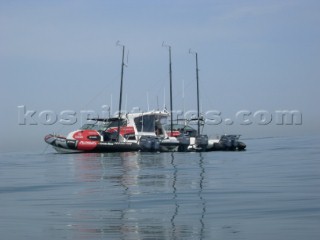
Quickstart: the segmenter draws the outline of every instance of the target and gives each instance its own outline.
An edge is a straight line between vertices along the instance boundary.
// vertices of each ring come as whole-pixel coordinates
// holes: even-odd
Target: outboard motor
[[[160,142],[159,138],[158,138],[154,136],[141,136],[140,140],[139,145],[141,149],[141,151],[149,151],[147,152],[154,151],[160,151]]]
[[[197,150],[201,151],[205,151],[208,145],[208,136],[206,135],[199,135],[196,137],[196,141],[195,141],[197,148]]]
[[[186,134],[182,134],[178,136],[177,139],[179,142],[178,151],[181,152],[186,152],[188,149],[189,144],[190,146],[190,136],[184,135]]]

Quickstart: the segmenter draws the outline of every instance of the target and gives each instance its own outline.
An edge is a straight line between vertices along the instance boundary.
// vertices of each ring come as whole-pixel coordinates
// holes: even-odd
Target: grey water
[[[315,136],[302,137],[251,139],[246,140],[248,147],[247,151],[241,152],[169,153],[126,153],[104,154],[59,154],[49,151],[42,153],[0,153],[0,229],[1,239],[120,239],[238,239],[281,240],[320,239],[320,136]]]

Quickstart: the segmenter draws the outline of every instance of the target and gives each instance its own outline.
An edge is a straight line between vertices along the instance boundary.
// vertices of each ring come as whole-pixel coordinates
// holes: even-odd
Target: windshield
[[[144,116],[136,117],[134,120],[136,127],[138,132],[154,132],[155,130],[155,116],[153,115],[142,115]]]
[[[80,129],[81,130],[93,130],[104,131],[109,128],[116,127],[118,127],[118,124],[119,120],[114,120],[112,121],[102,122],[98,121],[97,123],[88,123],[83,125]],[[126,120],[121,119],[120,122],[120,127],[122,126],[126,126]]]

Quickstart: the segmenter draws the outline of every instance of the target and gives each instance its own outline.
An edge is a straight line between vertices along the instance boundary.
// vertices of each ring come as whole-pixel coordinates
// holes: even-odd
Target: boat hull
[[[92,152],[124,152],[139,151],[140,149],[139,145],[135,143],[129,142],[109,142],[87,141],[82,141],[64,138],[64,137],[52,135],[50,134],[45,137],[45,141],[54,148],[57,152],[62,153],[69,153]]]
[[[209,151],[242,151],[246,149],[246,144],[240,141],[239,140],[240,135],[223,135],[219,140],[214,142],[215,143],[210,144],[210,147],[206,150]]]

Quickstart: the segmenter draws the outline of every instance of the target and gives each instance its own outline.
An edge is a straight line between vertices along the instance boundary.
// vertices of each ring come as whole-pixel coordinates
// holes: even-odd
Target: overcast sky
[[[319,121],[320,57],[320,0],[271,0],[267,1],[233,0],[125,1],[21,1],[0,1],[0,80],[1,139],[0,151],[41,151],[46,147],[43,138],[46,133],[59,132],[64,134],[78,127],[80,123],[65,127],[58,123],[51,125],[42,125],[39,116],[40,111],[51,110],[59,114],[65,110],[93,110],[100,113],[103,105],[111,106],[115,112],[118,104],[121,60],[121,48],[115,44],[119,39],[129,52],[126,56],[127,66],[124,72],[124,94],[123,107],[130,111],[134,106],[144,110],[169,106],[169,84],[168,49],[161,47],[163,40],[172,46],[172,56],[174,109],[196,110],[196,98],[195,57],[187,52],[190,48],[198,52],[199,63],[201,111],[221,111],[222,124],[205,127],[207,134],[238,133],[245,137],[295,136],[320,133]],[[276,111],[295,110],[302,114],[302,125],[285,126],[276,124]],[[40,124],[34,125],[22,125],[18,115],[22,105],[28,110],[37,111],[33,118]],[[236,123],[228,126],[226,119],[236,120],[236,113],[243,110],[250,111],[253,124],[243,125]],[[272,115],[272,121],[267,125],[259,125],[253,115],[258,111]]]

